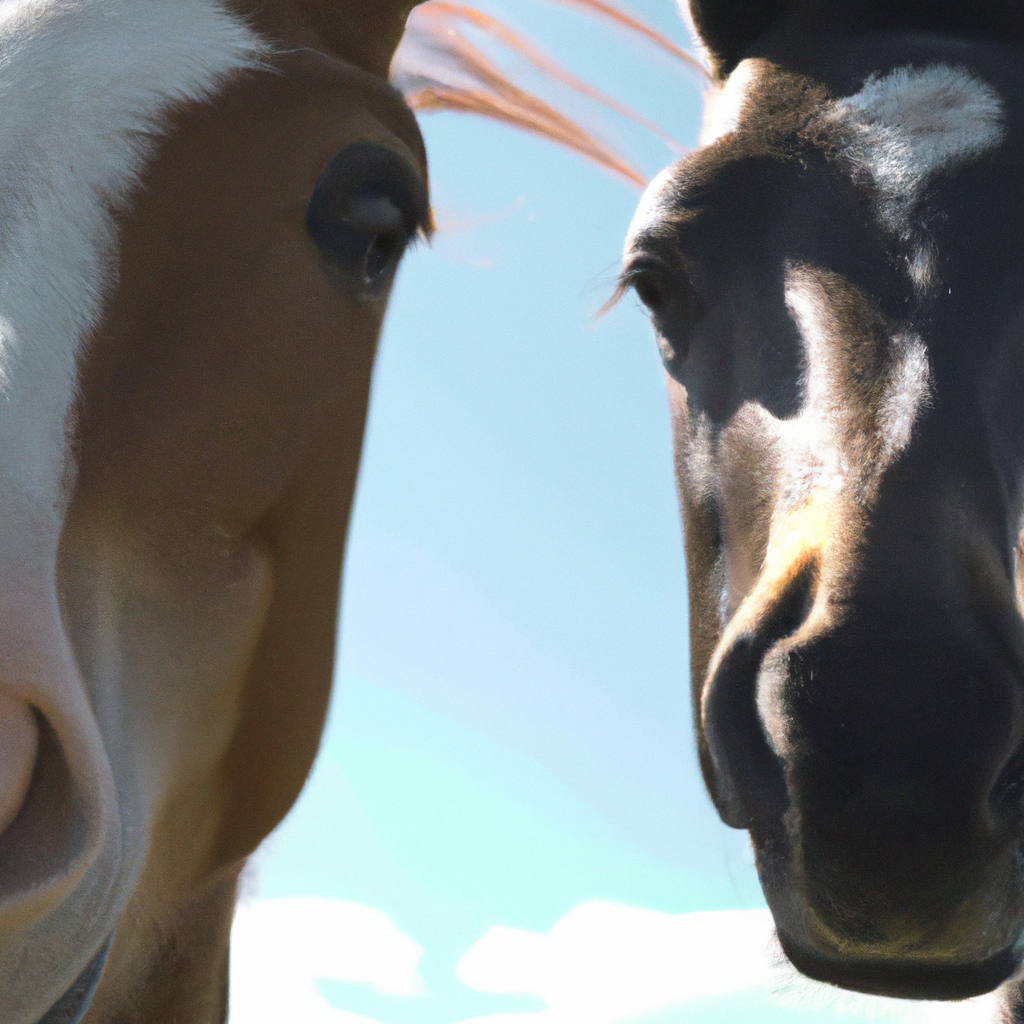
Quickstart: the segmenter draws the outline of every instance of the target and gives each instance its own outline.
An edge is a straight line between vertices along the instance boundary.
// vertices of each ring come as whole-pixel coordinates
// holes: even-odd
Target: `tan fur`
[[[332,676],[341,559],[360,451],[370,375],[385,299],[357,302],[331,287],[304,229],[305,204],[326,161],[345,145],[366,140],[390,148],[426,174],[421,141],[412,116],[382,78],[411,4],[295,0],[234,5],[274,46],[273,71],[251,73],[229,85],[216,103],[179,110],[121,229],[119,284],[86,356],[77,411],[78,472],[62,537],[59,580],[65,624],[87,677],[109,662],[115,644],[123,689],[94,695],[112,742],[111,758],[119,785],[133,794],[145,838],[142,868],[86,1021],[90,1024],[216,1024],[225,1018],[228,937],[237,877],[245,859],[287,812],[307,776],[319,742]],[[111,620],[98,632],[83,610],[108,609]]]

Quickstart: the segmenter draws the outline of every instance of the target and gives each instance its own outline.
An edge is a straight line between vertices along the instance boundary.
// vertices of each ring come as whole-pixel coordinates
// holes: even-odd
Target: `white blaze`
[[[965,69],[942,64],[934,64],[923,68],[901,67],[883,76],[872,75],[856,94],[833,102],[823,121],[846,135],[845,155],[855,166],[868,172],[876,188],[880,219],[890,228],[903,230],[926,185],[938,174],[969,163],[997,147],[1004,137],[1002,100],[990,86]]]
[[[68,471],[68,417],[75,395],[77,362],[113,282],[116,240],[112,212],[125,208],[161,128],[161,118],[170,105],[206,97],[232,72],[255,63],[261,46],[245,25],[212,0],[8,0],[0,5],[0,585],[6,589],[11,574],[35,576],[55,550]]]
[[[844,364],[852,346],[884,344],[886,349],[871,417],[877,443],[871,465],[863,467],[868,477],[876,479],[908,445],[919,412],[928,405],[932,392],[930,364],[926,348],[918,334],[895,330],[885,340],[875,337],[869,323],[844,324],[836,308],[840,296],[832,296],[829,275],[814,268],[793,264],[786,267],[785,301],[803,340],[807,362],[804,408],[800,416],[784,424],[794,443],[792,450],[803,453],[793,462],[803,468],[797,473],[791,467],[789,486],[806,495],[812,489],[824,486],[839,491],[849,470],[842,445],[845,418],[858,412],[850,404],[857,399],[845,392],[841,382],[848,372]],[[863,339],[846,335],[850,330],[866,332]]]
[[[257,64],[262,45],[246,26],[212,0],[0,0],[0,697],[9,697],[14,707],[4,726],[8,746],[28,705],[42,710],[58,735],[88,827],[88,843],[62,878],[5,903],[0,959],[0,1017],[11,1024],[38,1020],[93,956],[127,897],[143,839],[128,811],[122,812],[102,737],[61,622],[56,593],[56,555],[73,468],[69,446],[78,364],[116,278],[116,213],[126,208],[170,106],[207,97],[233,72]],[[27,732],[19,742],[23,752],[6,771],[16,799],[21,766],[31,764],[34,737]]]

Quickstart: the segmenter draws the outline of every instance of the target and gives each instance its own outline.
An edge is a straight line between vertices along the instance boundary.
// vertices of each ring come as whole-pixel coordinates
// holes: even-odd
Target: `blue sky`
[[[717,1024],[882,1019],[969,1020],[940,1008],[926,1018],[913,1007],[823,998],[770,964],[770,927],[744,835],[721,826],[703,791],[693,751],[689,713],[684,569],[661,371],[648,323],[631,298],[598,322],[592,316],[612,290],[622,242],[638,192],[553,146],[476,119],[447,114],[423,117],[439,231],[433,244],[407,256],[391,303],[380,355],[346,567],[336,692],[321,755],[300,804],[255,859],[236,932],[232,1022],[242,1024],[293,1019],[309,1024]],[[569,10],[540,0],[496,0],[481,6],[530,33],[567,65],[693,145],[699,120],[700,84],[693,74]],[[601,130],[624,143],[650,177],[670,160],[664,145],[612,120]],[[636,0],[632,9],[683,44],[687,36],[670,0]]]

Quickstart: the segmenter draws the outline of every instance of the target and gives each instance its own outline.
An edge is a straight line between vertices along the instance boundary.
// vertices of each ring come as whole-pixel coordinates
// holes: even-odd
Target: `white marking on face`
[[[920,411],[928,406],[932,397],[931,371],[926,347],[920,337],[911,333],[899,333],[892,338],[894,358],[888,373],[877,419],[883,446],[880,462],[884,466],[889,465],[909,444],[913,428]]]
[[[61,620],[56,587],[57,550],[74,469],[69,444],[78,365],[116,279],[116,213],[126,209],[172,105],[208,98],[233,72],[258,65],[264,47],[245,25],[213,0],[4,0],[0,5],[0,691],[41,709],[57,731],[88,821],[88,844],[54,893],[75,892],[72,897],[45,895],[51,909],[33,922],[34,910],[7,909],[0,960],[0,1014],[4,1021],[38,1020],[59,992],[69,985],[106,935],[128,895],[144,842],[130,785],[118,793],[97,718]]]
[[[806,356],[804,399],[798,415],[781,420],[757,402],[744,403],[722,429],[717,440],[718,489],[724,544],[719,613],[723,630],[715,659],[772,607],[803,565],[826,562],[841,517],[873,500],[883,473],[908,445],[920,412],[930,400],[931,376],[926,349],[918,336],[890,331],[870,300],[838,275],[807,265],[787,264],[784,299],[802,338]],[[787,678],[784,644],[763,660],[758,693],[759,714],[774,750],[784,754],[789,733],[776,685]],[[831,583],[820,583],[802,629],[813,630],[816,616],[828,615]]]
[[[912,251],[907,268],[911,282],[917,294],[922,295],[930,289],[936,280],[936,252],[935,247],[931,240],[920,236]]]
[[[125,208],[161,131],[161,116],[172,105],[209,96],[230,73],[256,64],[262,46],[250,30],[213,0],[8,0],[0,9],[0,399],[0,574],[8,587],[11,574],[32,573],[55,552],[68,473],[68,417],[76,389],[77,361],[113,283],[116,234],[112,213]]]
[[[715,430],[706,412],[700,412],[695,418],[693,429],[694,443],[689,446],[686,457],[688,492],[694,502],[703,502],[709,500],[716,492],[718,481],[718,472],[713,454]]]
[[[741,117],[750,97],[754,95],[754,86],[757,80],[761,62],[754,59],[746,59],[739,64],[725,82],[718,86],[712,86],[705,92],[704,114],[703,123],[699,141],[701,146],[709,146],[724,136],[737,130]]]
[[[673,179],[674,166],[669,166],[657,175],[647,186],[640,200],[629,226],[626,237],[625,252],[629,252],[635,237],[644,230],[661,220],[669,205],[665,200]]]
[[[786,271],[785,300],[804,342],[807,362],[804,409],[799,417],[784,424],[785,431],[801,443],[792,450],[804,449],[804,454],[793,463],[817,467],[809,480],[807,467],[790,483],[805,495],[811,487],[839,491],[849,470],[849,459],[842,451],[845,417],[856,415],[858,435],[868,421],[850,406],[855,397],[847,394],[842,383],[849,371],[842,363],[856,345],[886,344],[880,340],[873,342],[871,326],[865,323],[863,340],[848,337],[851,327],[840,320],[827,277],[812,268],[791,264]],[[900,332],[889,335],[875,393],[870,418],[874,433],[872,465],[864,467],[875,480],[907,446],[920,410],[926,407],[932,394],[930,365],[924,343],[916,334]]]
[[[883,76],[872,75],[856,94],[835,101],[824,115],[824,123],[844,134],[846,155],[858,169],[868,172],[875,186],[880,219],[893,230],[904,230],[924,189],[935,176],[971,162],[997,147],[1004,137],[1002,100],[989,85],[964,69],[938,63],[919,69],[904,66]]]
[[[788,455],[783,492],[785,509],[796,506],[816,490],[839,492],[845,484],[845,464],[838,442],[833,378],[837,324],[825,290],[812,272],[803,267],[789,266],[786,271],[785,302],[803,340],[806,357],[803,411],[793,420],[780,422],[779,431]]]

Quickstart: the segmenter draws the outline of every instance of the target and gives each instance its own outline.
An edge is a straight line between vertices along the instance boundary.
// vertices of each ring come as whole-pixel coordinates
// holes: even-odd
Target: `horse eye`
[[[621,287],[633,289],[650,314],[662,359],[670,372],[677,372],[688,354],[690,335],[699,312],[693,287],[688,274],[681,267],[669,266],[648,258],[636,259],[624,272]]]
[[[636,294],[652,315],[656,317],[664,311],[668,304],[669,297],[667,283],[662,279],[661,275],[650,271],[641,271],[632,277],[631,284]]]
[[[409,243],[419,231],[425,231],[429,222],[429,204],[426,188],[418,172],[398,154],[382,146],[362,143],[347,147],[334,156],[318,179],[306,211],[306,231],[323,253],[332,278],[347,291],[363,298],[373,298],[383,293],[390,284],[399,261]]]
[[[674,311],[676,307],[688,305],[691,289],[686,273],[672,266],[666,266],[659,260],[642,257],[636,260],[623,272],[622,285],[626,288],[632,288],[654,320],[660,321]]]

